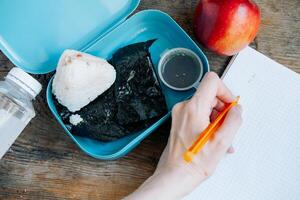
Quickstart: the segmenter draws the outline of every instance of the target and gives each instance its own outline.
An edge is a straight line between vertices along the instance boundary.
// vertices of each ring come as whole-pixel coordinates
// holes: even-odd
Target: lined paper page
[[[300,76],[296,73],[270,59],[251,48],[247,46],[236,58],[226,73],[223,79],[228,87],[232,90],[234,94],[241,96],[240,103],[243,108],[243,124],[236,137],[233,144],[236,150],[235,154],[226,156],[221,162],[214,174],[205,182],[198,187],[192,194],[184,199],[190,200],[239,200],[300,200]]]

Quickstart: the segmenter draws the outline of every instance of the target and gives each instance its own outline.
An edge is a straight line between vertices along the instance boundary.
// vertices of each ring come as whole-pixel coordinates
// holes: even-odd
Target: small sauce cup
[[[189,49],[183,48],[173,48],[175,49],[168,50],[162,55],[158,65],[158,73],[159,77],[164,84],[173,90],[182,91],[188,90],[192,88],[197,88],[203,74],[203,64],[201,60],[196,53]]]

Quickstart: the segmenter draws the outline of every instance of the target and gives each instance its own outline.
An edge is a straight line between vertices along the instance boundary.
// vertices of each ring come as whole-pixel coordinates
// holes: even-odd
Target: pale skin
[[[234,138],[242,122],[241,114],[242,110],[240,105],[233,107],[228,113],[222,125],[210,140],[193,159],[191,163],[187,164],[183,159],[183,155],[186,150],[193,142],[197,137],[224,108],[225,103],[230,103],[236,100],[236,98],[215,73],[211,72],[206,74],[194,96],[189,100],[175,105],[172,111],[172,126],[168,143],[161,157],[157,167],[153,175],[146,180],[134,193],[125,198],[127,200],[135,200],[139,199],[148,200],[169,200],[181,199],[190,193],[213,173],[219,162],[226,154],[234,153],[234,149],[231,145]]]

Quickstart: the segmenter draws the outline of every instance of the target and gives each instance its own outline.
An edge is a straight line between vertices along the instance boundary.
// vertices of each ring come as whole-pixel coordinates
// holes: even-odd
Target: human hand
[[[189,100],[175,105],[172,112],[172,124],[171,131],[168,143],[162,155],[156,170],[154,174],[137,190],[136,194],[143,193],[142,199],[175,199],[179,199],[191,192],[197,186],[213,173],[219,161],[223,158],[226,153],[234,153],[231,144],[237,131],[241,124],[241,109],[239,105],[232,108],[228,113],[221,127],[216,132],[214,136],[201,150],[193,159],[191,163],[186,163],[183,158],[183,154],[191,145],[197,137],[224,108],[225,103],[230,103],[236,100],[236,98],[215,73],[211,72],[206,74],[194,96]]]

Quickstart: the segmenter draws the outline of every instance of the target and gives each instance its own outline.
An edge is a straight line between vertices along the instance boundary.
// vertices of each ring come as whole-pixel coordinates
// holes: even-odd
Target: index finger
[[[210,104],[214,102],[215,98],[217,98],[222,101],[226,103],[230,103],[236,100],[236,98],[223,82],[218,76],[215,72],[210,72],[205,75],[198,88],[193,98],[198,99],[204,100],[208,103]]]

